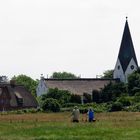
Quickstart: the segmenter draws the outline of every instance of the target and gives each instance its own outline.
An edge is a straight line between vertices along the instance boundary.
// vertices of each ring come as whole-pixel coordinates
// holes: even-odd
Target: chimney
[[[14,80],[10,80],[10,84],[12,88],[14,88],[16,84],[16,81]]]

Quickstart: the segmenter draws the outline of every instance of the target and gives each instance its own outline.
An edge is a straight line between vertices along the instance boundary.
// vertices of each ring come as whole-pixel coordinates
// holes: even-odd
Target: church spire
[[[123,34],[121,43],[119,52],[118,57],[117,63],[114,71],[114,76],[115,74],[114,78],[126,79],[121,81],[127,81],[127,77],[129,73],[130,74],[135,70],[137,69],[138,65],[136,57],[134,48],[130,32],[128,22],[128,17],[126,17],[126,20]],[[121,70],[122,68],[122,72]]]
[[[131,60],[133,58],[137,66],[138,66],[138,65],[135,53],[133,44],[130,32],[128,23],[127,18],[126,16],[126,21],[124,30],[121,44],[119,52],[119,56],[118,57],[122,66],[124,72],[126,71],[127,67]]]

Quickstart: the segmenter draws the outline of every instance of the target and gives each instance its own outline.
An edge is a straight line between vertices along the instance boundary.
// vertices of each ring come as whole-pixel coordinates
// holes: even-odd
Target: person
[[[72,121],[75,122],[79,122],[80,111],[79,110],[77,106],[75,106],[72,112]]]
[[[89,107],[88,113],[87,111],[88,117],[88,121],[91,122],[95,121],[94,116],[94,112],[91,107],[90,109]]]

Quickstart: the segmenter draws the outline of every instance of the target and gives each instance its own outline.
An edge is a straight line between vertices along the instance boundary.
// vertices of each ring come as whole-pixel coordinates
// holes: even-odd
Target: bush
[[[67,108],[68,107],[80,106],[82,104],[74,103],[67,103],[62,106]]]
[[[120,97],[117,101],[121,103],[122,103],[123,106],[130,106],[131,104],[131,97],[127,96],[124,96]]]
[[[97,112],[99,113],[100,112],[106,112],[110,109],[107,108],[109,108],[107,104],[105,103],[98,104],[94,103],[89,103],[79,106],[80,112],[82,113],[83,112],[87,112],[90,107],[94,110],[94,112],[98,113]]]
[[[140,112],[140,103],[136,103],[136,104],[129,106],[123,109],[125,111],[138,112]]]
[[[136,92],[138,93],[135,93],[134,100],[134,102],[139,102],[140,100],[140,92]]]
[[[73,103],[81,103],[81,96],[80,95],[72,94],[71,97],[70,102]]]
[[[92,101],[98,103],[100,102],[100,93],[101,95],[100,91],[96,90],[93,90],[92,93]]]
[[[56,99],[50,98],[48,98],[42,102],[42,108],[45,112],[46,111],[59,112],[60,110],[60,105]]]
[[[134,105],[133,108],[134,110],[140,112],[140,103],[138,103]]]
[[[69,91],[65,90],[60,90],[57,88],[51,89],[51,87],[47,93],[42,95],[40,98],[41,99],[37,99],[40,101],[41,100],[47,100],[45,99],[50,98],[57,99],[57,101],[61,104],[69,103],[70,101],[71,95]]]
[[[109,111],[120,111],[124,108],[123,107],[122,103],[118,102],[114,102],[111,107],[111,110]]]
[[[91,103],[92,101],[91,97],[93,97],[91,95],[87,93],[83,93],[84,101],[84,103]]]

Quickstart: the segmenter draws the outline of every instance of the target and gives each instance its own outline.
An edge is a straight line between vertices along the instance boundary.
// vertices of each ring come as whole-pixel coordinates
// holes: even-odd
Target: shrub
[[[140,100],[140,92],[136,92],[138,93],[135,93],[134,100],[134,102],[139,102]]]
[[[100,91],[96,90],[93,90],[92,93],[92,101],[98,103],[100,102],[100,93],[101,95]]]
[[[134,105],[134,107],[136,111],[140,111],[140,103],[138,103]]]
[[[39,101],[42,100],[40,101],[45,100],[48,98],[50,98],[57,99],[57,100],[60,104],[64,104],[70,102],[71,95],[69,91],[65,90],[60,90],[57,88],[51,89],[51,87],[47,93],[42,95],[40,98],[39,100],[38,98]]]
[[[70,102],[73,103],[81,103],[81,96],[80,95],[72,94],[71,97]]]
[[[87,93],[83,93],[84,101],[84,103],[91,103],[92,102],[91,95]]]
[[[42,108],[44,111],[48,111],[59,112],[60,110],[60,105],[56,99],[50,98],[48,98],[42,102]]]
[[[124,108],[123,107],[122,103],[118,102],[114,102],[111,107],[111,110],[109,111],[120,111]]]
[[[67,103],[62,106],[64,107],[69,107],[80,106],[82,104],[74,103]]]
[[[121,103],[122,103],[123,106],[130,106],[131,104],[131,97],[127,96],[124,96],[120,97],[117,101]]]
[[[125,111],[138,112],[140,112],[140,103],[136,103],[136,104],[129,106],[123,109]]]

